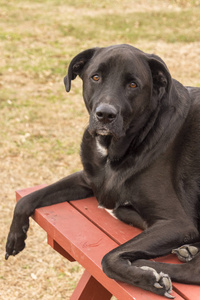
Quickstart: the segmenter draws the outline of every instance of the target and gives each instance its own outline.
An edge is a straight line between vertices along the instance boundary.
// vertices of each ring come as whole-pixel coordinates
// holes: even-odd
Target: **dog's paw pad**
[[[166,297],[170,299],[174,299],[174,296],[171,295],[172,289],[172,285],[170,277],[162,272],[159,273],[154,269],[150,267],[144,266],[142,266],[141,269],[144,270],[152,272],[155,278],[155,281],[153,285],[156,290],[154,290],[155,293],[164,295]],[[157,293],[156,291],[157,289]]]
[[[172,253],[177,255],[178,259],[183,262],[188,262],[192,260],[198,252],[200,250],[196,247],[191,245],[184,245],[176,249],[174,249],[173,248]]]

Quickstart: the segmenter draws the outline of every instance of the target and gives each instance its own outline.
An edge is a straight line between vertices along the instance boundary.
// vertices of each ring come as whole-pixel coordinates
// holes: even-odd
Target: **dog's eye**
[[[130,88],[136,88],[137,86],[138,85],[134,82],[131,82],[129,85]]]
[[[92,76],[92,79],[95,81],[99,81],[100,77],[100,76],[96,74]]]

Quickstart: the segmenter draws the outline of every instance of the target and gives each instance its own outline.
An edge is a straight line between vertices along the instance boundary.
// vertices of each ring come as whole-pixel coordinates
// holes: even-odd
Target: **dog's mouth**
[[[101,128],[103,129],[97,129],[96,131],[96,135],[107,136],[112,136],[113,135],[111,131],[110,130],[106,128]]]
[[[93,124],[89,124],[89,128],[88,129],[89,133],[93,136],[105,136],[105,137],[109,136],[115,139],[116,140],[118,140],[125,135],[125,133],[122,127],[114,126],[108,126],[108,127],[104,125],[104,126],[99,125],[101,124],[95,124],[97,126],[92,126]]]
[[[114,137],[116,139],[120,138],[115,132],[110,130],[111,129],[105,128],[91,128],[89,125],[88,131],[89,129],[89,133],[93,136],[103,136],[108,137],[106,136]]]

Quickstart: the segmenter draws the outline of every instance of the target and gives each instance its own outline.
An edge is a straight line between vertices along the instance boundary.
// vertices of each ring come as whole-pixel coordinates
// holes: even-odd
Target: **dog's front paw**
[[[196,247],[192,245],[184,245],[176,249],[174,249],[173,248],[172,253],[177,255],[178,259],[183,262],[188,262],[192,260],[196,255],[199,251],[200,250]]]
[[[176,298],[175,297],[171,295],[172,289],[172,285],[170,277],[162,272],[159,273],[154,269],[150,267],[146,266],[143,266],[139,268],[143,269],[142,270],[150,272],[151,275],[153,275],[152,279],[153,277],[152,285],[149,290],[157,294],[162,295],[168,298],[172,299]]]
[[[8,235],[6,246],[6,250],[5,259],[7,260],[11,254],[12,255],[14,256],[17,254],[25,248],[25,241],[27,237],[27,233],[29,226],[29,222],[27,222],[22,225],[18,224],[17,226],[14,221],[11,226],[10,231]]]

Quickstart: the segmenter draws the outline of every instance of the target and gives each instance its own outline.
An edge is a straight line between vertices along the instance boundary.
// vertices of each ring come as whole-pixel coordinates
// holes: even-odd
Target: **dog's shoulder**
[[[198,87],[196,87],[186,86],[186,88],[188,91],[192,99],[195,100],[200,101],[200,88]]]
[[[191,101],[191,104],[187,120],[189,121],[191,125],[195,126],[195,125],[199,127],[200,125],[200,88],[194,87],[186,87],[189,93]]]
[[[181,147],[183,151],[185,159],[186,157],[190,157],[192,161],[200,163],[200,88],[187,87],[187,89],[189,93],[191,102],[189,111],[184,123],[178,135],[178,140],[181,141]],[[180,152],[182,152],[181,149]]]

